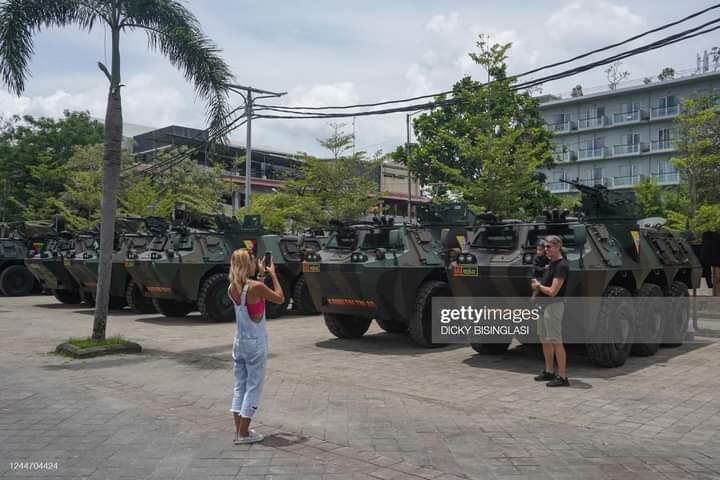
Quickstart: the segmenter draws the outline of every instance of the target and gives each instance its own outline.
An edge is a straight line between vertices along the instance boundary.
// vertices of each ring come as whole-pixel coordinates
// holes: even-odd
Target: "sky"
[[[691,0],[680,2],[638,0],[628,1],[583,0],[445,1],[411,0],[344,2],[316,0],[250,2],[246,0],[191,0],[183,2],[198,18],[205,32],[221,49],[239,84],[288,94],[271,102],[278,105],[336,105],[379,101],[444,91],[466,74],[483,81],[485,74],[469,57],[481,32],[495,42],[513,43],[509,56],[509,71],[517,73],[604,46],[710,6],[710,2]],[[14,114],[59,117],[65,109],[90,111],[93,116],[103,118],[108,84],[96,64],[109,58],[107,33],[100,27],[89,33],[73,28],[45,30],[36,35],[29,80],[20,98],[0,88],[0,114],[6,117]],[[145,36],[138,31],[121,37],[124,122],[156,127],[174,124],[202,128],[206,125],[205,106],[182,75],[159,54],[148,50]],[[316,139],[330,136],[329,120],[257,120],[253,122],[253,144],[283,151],[327,155]],[[656,75],[667,65],[678,71],[696,68],[696,54],[720,44],[717,32],[624,60],[623,69],[630,72],[630,81]],[[356,132],[356,149],[373,154],[379,150],[389,152],[405,141],[405,115],[396,114],[344,120],[346,133]],[[587,88],[608,84],[602,68],[543,85],[542,93],[568,92],[577,83]],[[244,144],[245,132],[242,126],[230,138]],[[718,9],[687,25],[697,24],[718,16]],[[243,101],[238,95],[230,98],[235,107]]]

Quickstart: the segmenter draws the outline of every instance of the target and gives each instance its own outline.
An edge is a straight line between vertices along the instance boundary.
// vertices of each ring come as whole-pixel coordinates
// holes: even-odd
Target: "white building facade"
[[[682,100],[696,94],[720,92],[720,71],[698,74],[692,74],[679,78],[626,87],[619,86],[614,90],[565,98],[551,95],[543,97],[540,109],[549,129],[554,133],[555,167],[544,171],[547,177],[546,187],[555,194],[570,193],[576,190],[559,180],[578,180],[587,185],[602,184],[612,189],[631,189],[645,177],[651,177],[660,185],[678,185],[680,178],[670,159],[676,154],[677,133],[674,120],[682,112]]]

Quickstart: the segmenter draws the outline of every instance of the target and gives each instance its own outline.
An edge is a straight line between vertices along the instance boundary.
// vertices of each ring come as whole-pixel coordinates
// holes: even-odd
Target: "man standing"
[[[551,387],[570,386],[566,373],[566,354],[562,339],[562,322],[564,311],[563,297],[565,296],[566,285],[569,272],[569,262],[562,257],[562,242],[560,237],[552,235],[545,238],[545,248],[549,262],[540,281],[534,278],[530,281],[533,291],[544,300],[545,307],[541,318],[538,322],[538,334],[542,344],[545,363],[545,369],[541,374],[535,377],[535,381],[548,381],[547,386]],[[557,363],[557,376],[554,372],[555,362]]]

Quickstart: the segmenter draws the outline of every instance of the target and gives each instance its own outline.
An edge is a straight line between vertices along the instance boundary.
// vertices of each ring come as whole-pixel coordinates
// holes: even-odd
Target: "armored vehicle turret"
[[[39,286],[33,275],[24,264],[25,257],[34,255],[42,249],[43,241],[51,229],[51,225],[47,223],[33,223],[17,222],[9,224],[0,224],[0,294],[7,296],[23,296],[28,295]]]
[[[64,219],[57,214],[53,219],[52,228],[45,241],[42,250],[25,259],[25,264],[35,277],[43,290],[51,292],[61,302],[65,304],[82,304],[82,299],[79,286],[66,268],[65,263],[75,255],[76,248],[82,249],[82,245],[78,242],[76,233],[66,230]]]
[[[660,344],[677,345],[684,340],[688,326],[689,314],[688,290],[699,286],[701,271],[699,263],[686,239],[661,227],[641,225],[634,214],[634,204],[631,194],[608,190],[602,186],[591,187],[574,182],[568,182],[582,194],[582,208],[578,218],[570,217],[569,212],[556,209],[545,212],[544,217],[531,222],[503,221],[490,216],[479,226],[463,251],[448,267],[450,287],[455,297],[530,297],[532,292],[530,285],[536,242],[550,234],[561,237],[565,257],[571,266],[565,293],[566,298],[600,298],[580,315],[566,312],[563,324],[563,337],[574,338],[570,343],[584,343],[589,359],[595,364],[606,367],[616,367],[624,364],[630,353],[646,356],[654,354]],[[484,354],[500,354],[508,348],[511,338],[495,343],[473,344],[474,350]],[[657,311],[669,304],[655,301],[661,297],[673,297],[672,313]],[[532,336],[519,341],[537,342],[537,338]]]
[[[335,336],[341,338],[361,337],[367,330],[373,319],[387,332],[408,332],[414,342],[425,347],[433,346],[431,339],[431,302],[434,297],[450,295],[445,268],[449,259],[449,253],[464,242],[466,230],[473,222],[474,215],[465,205],[435,205],[419,207],[418,223],[397,225],[391,220],[379,218],[372,222],[345,226],[338,224],[322,250],[306,255],[303,270],[314,303],[323,314],[327,328]]]

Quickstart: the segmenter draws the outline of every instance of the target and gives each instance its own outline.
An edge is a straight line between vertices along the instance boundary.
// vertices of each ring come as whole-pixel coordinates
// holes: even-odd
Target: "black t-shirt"
[[[543,274],[541,282],[542,286],[551,287],[554,278],[563,279],[564,281],[556,297],[564,297],[566,289],[569,272],[569,263],[566,259],[562,258],[560,259],[549,263]]]
[[[544,273],[545,269],[549,262],[549,258],[545,255],[541,256],[535,255],[533,262],[533,277],[539,280],[543,278]]]

